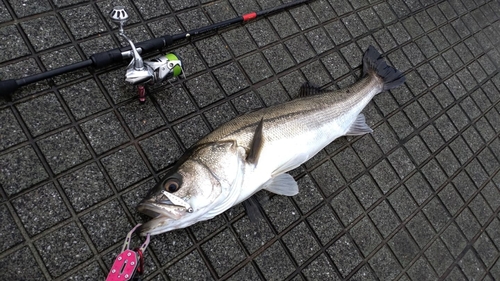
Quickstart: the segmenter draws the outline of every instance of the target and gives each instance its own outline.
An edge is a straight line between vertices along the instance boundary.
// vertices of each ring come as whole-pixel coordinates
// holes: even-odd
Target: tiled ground
[[[22,88],[9,98],[0,98],[0,280],[103,280],[129,229],[142,220],[133,208],[187,147],[224,122],[252,109],[284,102],[295,96],[299,86],[307,80],[326,88],[346,87],[359,78],[361,54],[371,43],[385,55],[389,62],[406,73],[406,85],[377,96],[364,111],[374,134],[337,140],[293,173],[302,191],[294,198],[275,196],[262,205],[266,220],[252,225],[239,205],[213,220],[154,237],[145,257],[147,280],[339,280],[343,279],[360,280],[500,280],[500,45],[500,0],[317,0],[284,12],[193,38],[169,48],[183,58],[186,79],[152,88],[145,104],[139,104],[134,89],[123,82],[125,63],[100,70],[86,69]],[[0,79],[16,78],[86,59],[91,54],[120,46],[115,27],[105,16],[114,4],[126,5],[131,18],[125,30],[135,42],[162,35],[178,33],[248,12],[278,5],[280,1],[244,0],[129,0],[43,0],[33,1],[3,0],[0,4]]]

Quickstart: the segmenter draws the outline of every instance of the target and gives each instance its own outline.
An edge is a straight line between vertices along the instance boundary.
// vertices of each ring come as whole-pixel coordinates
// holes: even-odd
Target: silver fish
[[[143,225],[140,231],[143,236],[149,233],[153,235],[189,226],[197,222],[210,219],[239,203],[247,199],[260,190],[264,189],[280,195],[292,196],[298,194],[298,186],[293,177],[286,173],[304,163],[337,138],[346,135],[360,135],[372,132],[361,112],[376,94],[398,86],[404,82],[405,78],[401,72],[386,64],[376,49],[370,45],[363,57],[363,78],[349,87],[335,91],[322,91],[308,84],[302,86],[298,98],[288,102],[242,115],[224,124],[198,142],[178,161],[176,165],[137,207],[138,211],[153,218]]]

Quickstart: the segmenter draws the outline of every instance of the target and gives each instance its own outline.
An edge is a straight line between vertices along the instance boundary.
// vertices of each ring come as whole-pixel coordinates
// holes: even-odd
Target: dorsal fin
[[[300,87],[299,92],[297,98],[300,98],[314,95],[322,93],[322,91],[319,87],[315,85],[310,82],[306,82]]]
[[[257,164],[257,163],[260,153],[262,149],[264,139],[263,138],[263,117],[260,122],[258,124],[255,131],[250,148],[250,150],[246,159],[246,161],[250,163]]]

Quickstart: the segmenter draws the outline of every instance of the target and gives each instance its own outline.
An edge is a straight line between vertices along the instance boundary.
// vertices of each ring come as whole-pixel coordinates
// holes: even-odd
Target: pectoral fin
[[[291,175],[285,173],[274,177],[269,180],[269,181],[265,183],[263,189],[265,189],[273,193],[281,195],[289,196],[293,196],[297,194],[298,194],[298,185],[297,183]]]
[[[250,163],[257,164],[260,153],[262,149],[263,143],[263,119],[261,119],[256,128],[255,132],[251,145],[250,150],[246,159],[246,161]]]
[[[353,136],[363,135],[368,133],[372,133],[373,131],[366,123],[365,116],[361,113],[360,113],[355,121],[351,126],[346,134],[346,135]]]

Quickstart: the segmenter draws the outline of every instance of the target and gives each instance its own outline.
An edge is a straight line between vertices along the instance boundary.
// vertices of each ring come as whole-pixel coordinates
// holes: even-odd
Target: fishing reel
[[[137,87],[140,102],[145,102],[146,96],[145,84],[154,84],[177,77],[183,73],[182,62],[176,54],[170,53],[148,60],[143,60],[140,54],[143,50],[140,48],[136,48],[134,44],[125,34],[123,28],[124,25],[129,18],[129,16],[122,5],[113,8],[109,15],[112,21],[119,25],[119,35],[127,41],[131,48],[131,50],[125,53],[129,57],[133,57],[127,68],[125,75],[125,81]]]

